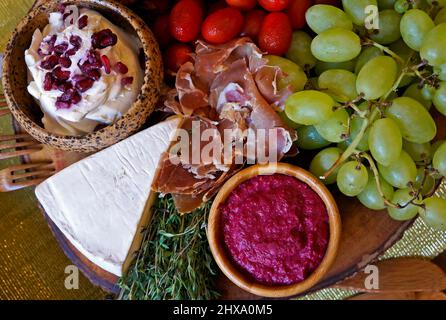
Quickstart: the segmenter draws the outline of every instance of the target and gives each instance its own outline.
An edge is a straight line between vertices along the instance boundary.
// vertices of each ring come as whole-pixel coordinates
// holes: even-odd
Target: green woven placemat
[[[80,276],[80,285],[78,290],[67,290],[64,285],[66,275],[64,271],[66,267],[71,264],[58,246],[37,207],[35,198],[32,190],[24,190],[12,193],[0,194],[0,299],[100,299],[104,297],[104,293],[90,284],[84,277]],[[446,250],[446,233],[435,231],[425,226],[423,222],[419,219],[405,234],[403,238],[385,253],[380,259],[404,256],[420,256],[432,258]],[[34,0],[0,0],[0,52],[3,51],[11,32],[20,19],[26,14]],[[351,296],[355,292],[335,289],[325,289],[305,297],[304,299],[341,299]],[[12,133],[11,120],[6,117],[0,119],[0,134]],[[0,163],[0,168],[8,166],[12,161],[4,161]],[[443,187],[440,193],[446,196],[446,191]]]

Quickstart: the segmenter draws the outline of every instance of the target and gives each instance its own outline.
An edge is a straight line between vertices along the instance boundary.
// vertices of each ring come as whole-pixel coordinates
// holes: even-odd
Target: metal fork
[[[30,135],[26,134],[18,134],[14,135],[0,135],[0,160],[26,155],[42,150],[43,146],[38,142],[33,139]]]
[[[46,162],[41,163],[29,164],[22,165],[12,166],[6,169],[0,170],[0,192],[8,192],[18,190],[27,187],[34,186],[42,182],[55,173],[55,169],[52,163]]]

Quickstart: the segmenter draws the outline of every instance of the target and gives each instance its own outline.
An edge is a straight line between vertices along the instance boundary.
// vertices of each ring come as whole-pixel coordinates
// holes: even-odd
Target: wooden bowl
[[[255,295],[273,298],[277,298],[294,296],[307,290],[320,281],[327,272],[335,259],[341,234],[341,221],[337,205],[333,197],[326,187],[315,177],[310,173],[298,167],[289,164],[279,163],[278,164],[258,165],[250,167],[240,172],[229,180],[222,188],[217,195],[211,208],[208,225],[208,237],[212,253],[218,265],[225,275],[235,284],[239,287]],[[231,192],[238,186],[244,182],[258,175],[270,175],[275,173],[288,175],[294,177],[310,186],[321,198],[326,206],[329,219],[329,227],[330,233],[328,246],[324,257],[321,263],[311,275],[303,281],[290,285],[271,286],[262,284],[257,282],[251,277],[243,272],[232,260],[225,246],[222,233],[223,227],[221,224],[220,205],[224,203]]]
[[[142,127],[154,109],[160,94],[160,89],[163,78],[161,54],[157,43],[151,31],[142,20],[129,9],[115,1],[89,0],[60,0],[58,1],[48,1],[34,8],[30,12],[19,24],[13,34],[6,49],[3,66],[3,83],[4,93],[10,109],[16,120],[29,134],[42,143],[62,150],[82,152],[94,152],[100,150],[128,137]],[[26,64],[24,58],[24,52],[30,45],[33,33],[38,28],[42,29],[48,22],[48,14],[57,10],[59,4],[72,5],[92,9],[101,13],[113,23],[139,38],[145,54],[145,60],[144,81],[137,99],[125,115],[113,124],[86,135],[76,136],[54,134],[44,129],[41,120],[43,114],[27,90],[28,81]]]

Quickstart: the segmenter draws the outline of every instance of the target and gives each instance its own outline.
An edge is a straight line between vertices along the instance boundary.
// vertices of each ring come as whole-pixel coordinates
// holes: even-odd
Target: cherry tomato
[[[225,43],[229,41],[239,34],[243,27],[244,23],[244,19],[240,11],[231,7],[220,9],[212,13],[207,17],[203,23],[202,28],[202,35],[205,40],[211,43],[216,44],[221,44]]]
[[[225,0],[219,0],[216,2],[209,3],[208,8],[208,15],[220,9],[226,8],[227,6],[227,4]]]
[[[182,65],[187,62],[192,60],[191,53],[192,55],[192,50],[190,46],[186,44],[175,43],[168,47],[165,53],[164,57],[165,65],[168,71],[177,72]]]
[[[248,12],[245,16],[245,24],[243,29],[240,35],[249,37],[254,40],[257,40],[263,21],[266,15],[266,12],[262,10],[259,9]]]
[[[200,32],[201,24],[203,17],[203,10],[199,3],[195,0],[180,0],[174,7],[171,12],[170,16],[169,27],[171,35],[176,39],[182,42],[189,42],[197,39]]]
[[[312,0],[291,0],[288,7],[286,11],[290,19],[291,24],[294,30],[295,29],[301,29],[306,25],[306,21],[305,14],[308,9],[312,4]]]
[[[247,10],[245,11],[251,10],[256,7],[257,3],[257,0],[226,0],[227,4],[240,10]]]
[[[275,11],[279,11],[283,10],[288,6],[289,0],[258,0],[258,2],[260,5],[261,6],[268,11],[274,12]]]
[[[152,27],[152,30],[161,48],[162,47],[166,47],[170,42],[172,38],[172,37],[169,30],[169,15],[162,15],[164,16],[159,16],[155,21]]]
[[[288,17],[285,13],[279,12],[274,12],[267,15],[264,20],[259,34],[259,45],[260,49],[269,53],[270,54],[277,55],[281,56],[287,52],[291,44],[292,38],[292,29],[291,24]]]

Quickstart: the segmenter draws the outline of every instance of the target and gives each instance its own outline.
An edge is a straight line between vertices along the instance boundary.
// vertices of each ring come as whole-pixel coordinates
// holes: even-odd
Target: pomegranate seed
[[[62,4],[59,4],[58,7],[58,12],[63,14],[65,11],[66,10],[66,6]]]
[[[60,44],[55,46],[54,48],[54,52],[57,54],[61,55],[67,51],[68,47],[68,43],[64,42]]]
[[[55,55],[52,55],[45,58],[45,59],[41,61],[40,66],[44,69],[48,70],[52,70],[58,63],[59,58]]]
[[[102,60],[100,55],[99,52],[92,50],[90,50],[87,56],[88,61],[92,64],[95,65],[100,65],[99,69],[100,68],[102,67]]]
[[[86,77],[84,77],[84,78],[76,82],[75,86],[79,91],[84,92],[91,88],[93,86],[94,82],[94,80],[90,78]]]
[[[43,87],[45,91],[50,91],[52,88],[54,79],[53,81],[53,79],[52,74],[48,72],[49,73],[46,73],[44,78]]]
[[[75,55],[78,50],[77,48],[71,48],[73,49],[68,49],[70,50],[66,51],[65,55],[66,53],[66,56],[71,56]]]
[[[72,61],[67,57],[65,56],[61,56],[59,59],[59,63],[62,67],[67,68],[68,68],[72,65]]]
[[[73,85],[69,82],[61,82],[57,85],[57,89],[60,91],[64,92],[68,92],[69,90],[73,89]]]
[[[68,71],[64,71],[60,68],[62,67],[57,67],[57,68],[53,70],[52,74],[55,79],[62,80],[68,80],[70,76],[70,72]]]
[[[123,86],[130,85],[133,83],[134,78],[132,77],[126,77],[121,79],[121,83]]]
[[[80,94],[78,93],[80,92],[75,91],[72,97],[72,104],[78,104],[81,100],[82,98]]]
[[[104,69],[106,74],[110,74],[111,70],[111,66],[110,61],[106,55],[102,55],[101,58]]]
[[[117,63],[116,63],[114,67],[115,71],[117,71],[119,73],[124,74],[128,73],[128,68],[124,63],[120,62],[119,62]]]
[[[114,46],[117,42],[117,35],[113,33],[110,29],[105,29],[100,31],[93,34],[91,38],[93,48],[102,49],[103,49],[110,46]]]
[[[65,19],[67,18],[74,13],[73,12],[71,9],[70,11],[63,14],[63,21],[67,20]],[[73,24],[74,23],[73,19],[71,19],[70,22],[70,24]]]
[[[95,81],[98,81],[100,79],[101,75],[100,71],[97,69],[93,69],[88,71],[84,74],[87,76],[90,78],[91,78]]]
[[[82,40],[81,37],[74,35],[72,35],[69,40],[70,44],[74,46],[74,47],[78,49],[80,48],[82,44]]]
[[[88,16],[86,15],[84,15],[80,17],[78,21],[78,25],[79,29],[81,29],[85,28],[88,24]]]
[[[71,107],[71,103],[69,102],[59,100],[59,98],[57,99],[55,104],[57,109],[69,109]]]

